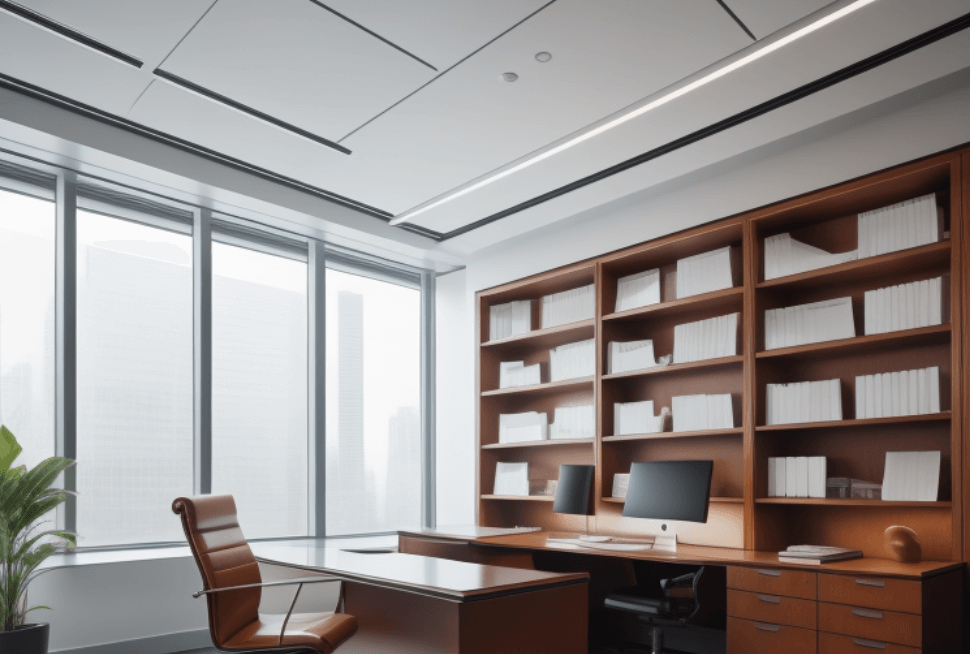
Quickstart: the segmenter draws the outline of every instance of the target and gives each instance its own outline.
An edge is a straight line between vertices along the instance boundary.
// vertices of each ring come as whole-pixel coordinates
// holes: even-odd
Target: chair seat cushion
[[[224,644],[225,649],[242,650],[278,647],[303,647],[320,654],[330,654],[342,643],[353,635],[357,630],[357,619],[349,615],[332,613],[300,614],[291,614],[282,642],[278,639],[286,615],[260,614],[258,620],[246,626]]]

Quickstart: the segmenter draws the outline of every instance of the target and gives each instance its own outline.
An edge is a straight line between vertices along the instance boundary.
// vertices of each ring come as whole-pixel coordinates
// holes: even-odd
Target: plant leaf
[[[22,452],[22,448],[10,430],[5,426],[0,426],[0,472],[6,473],[10,468],[13,462],[19,455]]]

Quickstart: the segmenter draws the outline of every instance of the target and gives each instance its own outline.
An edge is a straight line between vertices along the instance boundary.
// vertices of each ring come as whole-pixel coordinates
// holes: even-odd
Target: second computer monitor
[[[622,515],[626,517],[659,520],[672,520],[703,523],[707,522],[713,461],[663,461],[659,462],[634,462],[631,466],[629,484]]]

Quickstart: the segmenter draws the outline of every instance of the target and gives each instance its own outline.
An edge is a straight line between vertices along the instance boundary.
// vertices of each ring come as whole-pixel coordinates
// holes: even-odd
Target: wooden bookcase
[[[686,542],[771,551],[802,542],[857,547],[870,556],[883,556],[882,533],[888,525],[903,524],[918,531],[926,559],[963,560],[965,548],[964,468],[970,468],[963,446],[967,401],[963,394],[966,340],[963,325],[970,312],[961,297],[970,280],[963,258],[970,241],[962,219],[970,210],[970,175],[963,175],[970,149],[938,155],[479,293],[478,388],[478,522],[486,526],[538,526],[551,530],[585,530],[585,518],[555,514],[549,497],[512,498],[491,496],[496,462],[528,461],[532,479],[556,479],[560,463],[596,464],[594,529],[602,533],[637,534],[645,523],[621,517],[623,501],[611,497],[613,476],[639,460],[714,459],[709,523],[678,532]],[[856,214],[935,192],[949,237],[937,243],[765,281],[763,239],[783,232],[834,253],[857,248]],[[767,497],[767,459],[776,456],[827,456],[829,477],[843,476],[881,482],[886,451],[940,450],[943,458],[939,502],[905,502]],[[618,374],[606,374],[607,343],[652,338],[657,356],[671,353],[676,325],[736,312],[740,314],[737,356]],[[671,405],[671,397],[703,393],[732,394],[736,428],[693,432],[665,433],[614,436],[613,403],[652,399],[657,409]],[[855,417],[855,376],[932,366],[941,368],[941,410],[939,414],[862,420]],[[868,336],[864,335],[863,299],[865,291],[940,276],[949,278],[943,325]],[[857,334],[854,338],[766,351],[764,345],[765,310],[848,296],[852,298]],[[514,300],[535,299],[533,325],[539,325],[539,297],[593,283],[596,288],[595,318],[496,341],[488,341],[489,306]],[[841,380],[843,420],[819,423],[767,426],[765,416],[766,384],[835,379]],[[591,403],[596,411],[596,438],[508,445],[498,444],[498,415],[533,410],[552,413],[555,407]],[[596,341],[596,375],[583,379],[498,390],[498,363],[510,360],[547,363],[551,347],[592,338]],[[727,246],[736,254],[734,287],[688,298],[675,299],[677,260]],[[655,267],[661,270],[661,304],[614,313],[618,278]]]

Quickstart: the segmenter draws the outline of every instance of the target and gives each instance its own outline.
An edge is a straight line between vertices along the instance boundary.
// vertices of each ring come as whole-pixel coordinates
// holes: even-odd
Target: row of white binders
[[[855,337],[855,331],[851,298],[847,297],[765,311],[765,346],[766,350]]]
[[[595,309],[595,287],[591,284],[586,286],[544,296],[540,300],[540,315],[541,329],[594,318]],[[495,340],[523,334],[532,330],[532,300],[522,300],[502,304],[492,305],[489,312],[489,340]]]
[[[866,335],[912,329],[942,324],[943,312],[943,277],[925,280],[869,291],[864,294],[864,327]]]
[[[659,414],[655,414],[654,401],[650,400],[614,404],[614,436],[656,433],[663,432],[666,416],[673,415],[672,428],[673,432],[695,431],[736,428],[732,397],[729,393],[721,395],[706,395],[678,396],[672,398],[672,410],[664,407]]]
[[[842,253],[831,253],[816,247],[797,241],[787,232],[766,238],[764,242],[765,280],[806,272],[851,261],[937,242],[942,236],[943,212],[937,205],[935,193],[860,214],[857,219],[858,233],[858,249]]]
[[[734,285],[734,260],[731,246],[684,258],[677,261],[675,284],[677,298],[679,299],[730,288]],[[656,268],[617,279],[617,296],[614,311],[619,312],[661,303],[661,276],[660,269]]]
[[[591,376],[595,374],[595,341],[591,339],[563,345],[549,350],[549,377],[552,382]],[[499,363],[499,389],[523,386],[542,384],[541,363],[526,365],[524,361],[509,361]]]
[[[940,367],[934,366],[928,368],[862,376],[856,376],[856,419],[862,419],[939,413],[941,409],[940,404]]]
[[[841,385],[839,379],[819,381],[784,384],[768,384],[766,388],[766,419],[768,425],[773,425],[842,420]]]
[[[593,405],[579,405],[577,406],[556,407],[554,411],[554,422],[549,425],[547,413],[534,411],[514,414],[500,414],[499,419],[499,443],[505,444],[549,440],[594,438],[595,432],[595,417]]]
[[[674,350],[672,355],[656,358],[652,339],[627,342],[609,342],[607,352],[607,368],[609,375],[651,368],[668,364],[672,359],[674,363],[683,363],[736,355],[739,313],[727,315],[676,326],[674,336]]]
[[[826,457],[774,457],[768,459],[768,497],[776,497],[826,498],[826,485],[827,463]]]

